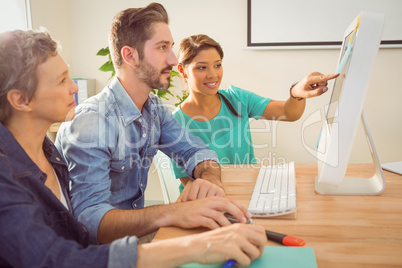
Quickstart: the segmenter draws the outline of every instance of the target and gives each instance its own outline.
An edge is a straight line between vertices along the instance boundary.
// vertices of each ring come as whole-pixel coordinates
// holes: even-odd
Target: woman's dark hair
[[[184,67],[190,63],[201,51],[215,47],[222,60],[224,55],[223,50],[219,43],[214,40],[208,36],[203,34],[193,35],[182,40],[179,46],[178,57],[178,63]],[[218,95],[222,98],[229,109],[236,117],[241,117],[236,111],[228,99],[220,93],[218,91]]]
[[[229,109],[235,116],[240,117],[242,116],[240,115],[239,115],[230,102],[225,96],[218,92],[218,94],[224,101],[228,107]]]

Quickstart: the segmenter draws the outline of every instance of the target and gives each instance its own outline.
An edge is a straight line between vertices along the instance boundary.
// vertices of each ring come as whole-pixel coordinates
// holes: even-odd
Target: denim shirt
[[[66,164],[51,141],[46,137],[43,143],[43,149],[47,158],[52,165],[59,179],[62,192],[66,197],[68,210],[45,185],[47,175],[40,170],[36,164],[32,161],[7,128],[0,123],[0,267],[135,267],[137,250],[137,241],[135,237],[128,237],[114,242],[110,245],[93,246],[89,244],[89,234],[85,227],[76,220],[71,213],[72,209],[68,195],[68,172]]]
[[[71,196],[75,216],[88,228],[92,240],[97,242],[97,234],[100,221],[108,211],[115,208],[122,209],[135,209],[144,207],[144,192],[146,188],[149,168],[158,149],[162,151],[184,167],[188,175],[193,179],[193,171],[197,164],[206,160],[212,160],[219,161],[215,152],[211,150],[197,137],[192,136],[188,131],[177,122],[168,108],[164,106],[159,98],[151,93],[140,112],[116,76],[114,77],[110,85],[106,86],[103,91],[87,100],[76,108],[76,115],[73,121],[62,124],[57,134],[56,145],[67,161],[72,182]]]

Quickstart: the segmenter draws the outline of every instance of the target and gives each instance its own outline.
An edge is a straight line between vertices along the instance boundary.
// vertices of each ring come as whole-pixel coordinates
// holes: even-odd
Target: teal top
[[[183,112],[179,105],[173,113],[174,116],[182,126],[188,129],[191,134],[200,137],[209,147],[217,153],[221,164],[251,164],[256,163],[250,131],[249,118],[259,119],[262,115],[267,105],[271,99],[262,97],[256,94],[231,85],[228,89],[217,91],[229,100],[235,111],[242,117],[238,117],[231,112],[225,101],[221,97],[221,108],[217,116],[206,122],[200,122],[191,118]],[[188,176],[183,168],[172,161],[172,168],[173,174],[177,179]],[[180,185],[181,192],[184,185]]]

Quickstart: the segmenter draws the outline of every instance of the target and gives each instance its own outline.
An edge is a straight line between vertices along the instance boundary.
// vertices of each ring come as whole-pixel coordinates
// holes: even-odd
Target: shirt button
[[[143,187],[143,184],[141,182],[140,186]]]
[[[145,138],[146,136],[145,132],[142,136],[143,137]]]
[[[125,168],[125,166],[123,166],[122,165],[121,170],[124,170]]]
[[[138,121],[141,123],[142,121],[141,117]]]
[[[55,160],[60,161],[60,158],[58,157],[55,158],[57,159]]]

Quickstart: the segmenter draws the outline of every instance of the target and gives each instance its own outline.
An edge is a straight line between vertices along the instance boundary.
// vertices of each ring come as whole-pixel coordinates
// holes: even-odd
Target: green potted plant
[[[179,77],[179,73],[177,71],[171,70],[170,73],[170,88],[166,90],[158,90],[152,89],[152,93],[163,99],[170,100],[167,96],[168,94],[178,99],[178,102],[174,104],[177,106],[181,104],[187,97],[188,96],[188,92],[184,90],[182,91],[183,95],[181,96],[178,95],[174,96],[169,89],[171,88],[174,87],[173,83],[173,77]],[[107,72],[112,72],[110,77],[109,79],[115,76],[115,71],[111,57],[109,47],[106,47],[99,50],[96,55],[99,56],[108,56],[108,61],[103,64],[99,69],[100,71]]]

